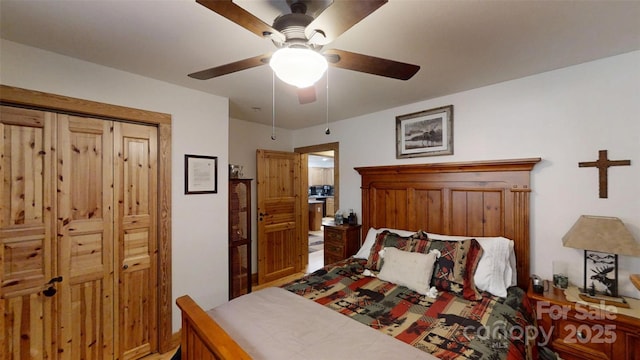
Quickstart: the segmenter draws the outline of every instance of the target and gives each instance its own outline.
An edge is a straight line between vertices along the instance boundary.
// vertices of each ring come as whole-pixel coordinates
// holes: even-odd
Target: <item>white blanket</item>
[[[207,312],[249,355],[256,359],[307,359],[311,360],[330,359],[438,359],[431,355],[371,328],[321,305],[280,288],[267,288],[240,297]]]

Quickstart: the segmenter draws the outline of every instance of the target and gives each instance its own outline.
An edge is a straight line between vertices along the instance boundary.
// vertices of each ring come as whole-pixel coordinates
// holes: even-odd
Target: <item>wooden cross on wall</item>
[[[599,150],[599,157],[597,161],[589,162],[580,162],[578,167],[597,167],[599,171],[599,198],[608,198],[608,168],[611,166],[631,166],[631,160],[618,160],[612,161],[608,159],[607,150]]]

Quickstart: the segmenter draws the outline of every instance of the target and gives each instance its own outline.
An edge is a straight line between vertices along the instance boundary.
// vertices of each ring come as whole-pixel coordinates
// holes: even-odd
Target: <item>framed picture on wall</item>
[[[453,154],[453,105],[450,105],[400,116],[396,116],[396,125],[397,159],[428,156],[447,155]]]
[[[204,194],[217,193],[217,157],[197,155],[185,155],[185,194]]]

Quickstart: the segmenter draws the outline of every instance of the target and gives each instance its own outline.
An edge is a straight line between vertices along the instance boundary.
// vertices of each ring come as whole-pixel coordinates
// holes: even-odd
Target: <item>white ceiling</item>
[[[310,155],[312,154],[308,155],[308,167],[330,168],[334,168],[334,159],[333,157],[318,155]]]
[[[640,49],[640,1],[526,1],[392,0],[326,46],[420,65],[421,69],[411,80],[402,81],[330,67],[329,120],[335,121],[576,64]],[[0,34],[2,38],[133,73],[230,98],[230,117],[267,124],[272,124],[272,73],[267,65],[204,81],[188,78],[189,73],[274,51],[271,41],[257,36],[191,0],[112,0],[108,1],[86,0],[0,0]],[[300,106],[294,88],[276,81],[276,126],[294,129],[325,123],[326,119],[326,82],[322,79],[317,85],[318,102]],[[284,1],[238,0],[238,4],[270,24],[279,13],[288,9]],[[329,1],[325,0],[313,6],[320,8]]]

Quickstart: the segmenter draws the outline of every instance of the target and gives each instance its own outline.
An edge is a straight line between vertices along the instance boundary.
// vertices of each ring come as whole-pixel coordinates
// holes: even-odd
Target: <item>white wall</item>
[[[532,272],[550,279],[552,260],[564,260],[571,264],[570,281],[582,285],[582,251],[563,247],[561,239],[581,214],[615,216],[621,218],[640,243],[640,95],[640,51],[630,53],[456,94],[337,122],[331,123],[331,136],[323,135],[324,125],[294,131],[294,147],[336,141],[340,141],[341,208],[355,208],[361,213],[360,177],[353,168],[363,166],[539,157],[543,159],[534,169],[532,176]],[[450,104],[454,105],[454,155],[397,160],[395,156],[395,116]],[[609,199],[598,199],[598,171],[592,168],[578,168],[578,162],[596,160],[600,149],[607,149],[611,160],[631,159],[631,166],[609,168]],[[640,258],[621,257],[620,293],[640,298],[640,293],[629,283],[628,273],[640,273]]]
[[[573,264],[571,281],[578,284],[582,278],[582,259],[580,250],[562,248],[561,238],[580,214],[619,216],[640,240],[640,120],[640,51],[384,111],[331,124],[332,135],[324,135],[324,125],[296,131],[278,130],[278,140],[272,143],[270,127],[228,118],[227,99],[180,87],[2,40],[0,44],[0,83],[74,97],[171,114],[173,119],[172,133],[173,297],[188,293],[205,309],[226,302],[228,296],[227,259],[227,175],[228,162],[243,165],[245,176],[255,178],[255,148],[291,151],[295,147],[340,141],[341,208],[354,208],[360,214],[360,177],[352,168],[358,166],[531,157],[543,157],[532,173],[532,271],[549,279],[552,259],[566,259]],[[454,104],[455,155],[401,160],[395,159],[395,116],[449,104]],[[219,156],[218,195],[183,195],[183,157],[186,153]],[[597,193],[598,183],[596,170],[577,168],[577,162],[596,160],[599,149],[608,149],[610,159],[631,159],[633,166],[609,168],[609,199],[599,199]],[[640,295],[628,282],[627,273],[640,273],[640,260],[621,257],[621,292],[636,297]],[[180,327],[179,314],[174,306],[173,331]]]
[[[2,84],[101,102],[172,114],[172,283],[173,301],[178,296],[188,293],[205,309],[228,301],[228,278],[227,241],[228,213],[227,208],[228,190],[227,172],[228,156],[228,100],[223,98],[71,58],[3,40],[0,44],[0,80]],[[184,154],[194,154],[218,156],[218,194],[184,195]],[[173,315],[173,332],[180,328],[180,314],[174,304]]]
[[[239,165],[243,166],[243,177],[254,179],[251,186],[251,208],[253,212],[251,217],[252,257],[252,273],[257,273],[257,217],[255,213],[257,208],[256,183],[256,150],[260,149],[280,151],[293,151],[293,139],[291,130],[279,128],[275,128],[275,140],[271,139],[272,131],[272,127],[242,120],[230,118],[229,125],[229,164]]]

